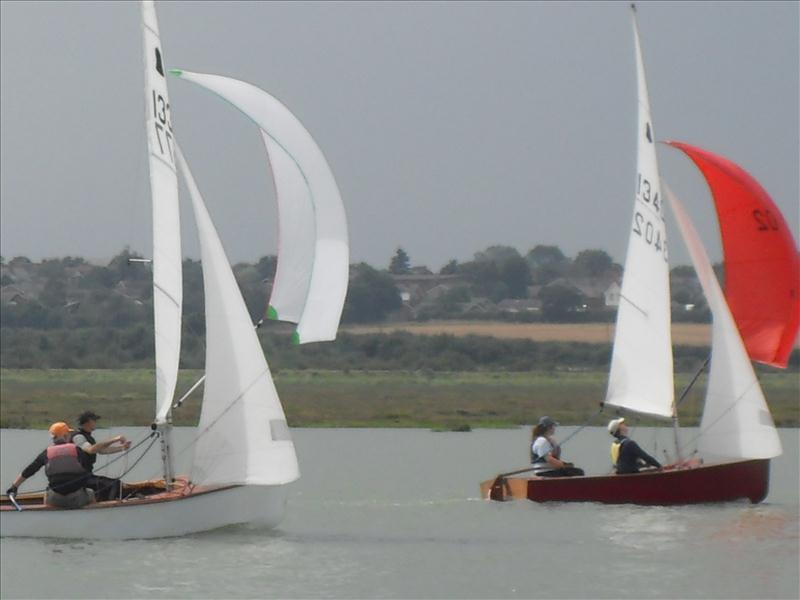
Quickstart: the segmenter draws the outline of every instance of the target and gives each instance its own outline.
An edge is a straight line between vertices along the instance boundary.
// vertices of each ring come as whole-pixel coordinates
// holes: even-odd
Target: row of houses
[[[475,314],[506,313],[511,314],[540,312],[542,307],[541,292],[545,287],[558,286],[576,289],[583,298],[583,304],[580,308],[584,310],[616,310],[620,297],[620,284],[615,276],[606,279],[572,278],[559,278],[545,285],[528,286],[526,298],[505,299],[495,303],[487,298],[474,298],[460,305],[461,311],[466,314]],[[391,275],[399,291],[404,305],[404,313],[413,318],[421,308],[434,303],[454,289],[469,285],[469,281],[465,276],[457,274],[434,274],[427,272]]]

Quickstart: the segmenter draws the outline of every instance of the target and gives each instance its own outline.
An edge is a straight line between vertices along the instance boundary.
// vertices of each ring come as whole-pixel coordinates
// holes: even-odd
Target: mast
[[[171,432],[171,406],[176,386],[180,352],[182,297],[182,273],[178,187],[174,153],[174,141],[164,65],[154,1],[144,0],[141,5],[144,55],[146,123],[152,203],[153,251],[152,261],[156,382],[156,408],[153,429],[160,433],[164,477],[167,487],[173,478],[173,472],[170,442]]]

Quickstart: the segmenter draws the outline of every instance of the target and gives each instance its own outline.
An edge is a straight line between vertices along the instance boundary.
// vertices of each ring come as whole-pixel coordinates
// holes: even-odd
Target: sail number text
[[[651,182],[640,173],[638,173],[637,180],[637,186],[636,193],[637,197],[645,203],[652,206],[657,213],[661,215],[661,202],[658,191],[653,191]]]
[[[765,210],[756,209],[751,212],[758,226],[757,231],[775,231],[779,230],[779,223],[770,210],[765,209]]]
[[[668,256],[666,236],[662,236],[661,228],[655,225],[645,216],[637,210],[634,215],[633,226],[633,232],[643,240],[647,245],[651,246],[654,250],[662,255],[665,261],[668,261]]]
[[[154,121],[156,136],[161,154],[169,157],[170,164],[174,164],[174,153],[172,141],[173,137],[170,114],[170,105],[162,95],[153,90],[152,93],[152,104]]]

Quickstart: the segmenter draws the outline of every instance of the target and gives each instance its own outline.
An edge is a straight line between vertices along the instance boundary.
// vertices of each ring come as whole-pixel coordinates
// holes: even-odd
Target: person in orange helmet
[[[52,443],[44,450],[17,476],[6,494],[16,496],[19,486],[44,466],[48,481],[46,504],[60,508],[79,508],[94,501],[94,492],[86,487],[86,481],[91,475],[89,455],[113,443],[119,442],[119,438],[112,438],[96,445],[85,452],[70,441],[72,432],[65,422],[55,422],[49,428]]]

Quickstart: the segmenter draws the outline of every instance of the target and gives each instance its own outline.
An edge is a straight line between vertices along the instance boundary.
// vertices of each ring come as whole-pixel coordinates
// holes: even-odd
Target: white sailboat
[[[67,511],[43,505],[43,493],[18,495],[16,507],[5,497],[0,508],[0,530],[4,536],[110,539],[145,538],[183,535],[238,523],[278,524],[285,510],[286,485],[300,476],[291,435],[268,366],[221,243],[186,162],[173,136],[154,2],[145,0],[142,4],[148,110],[147,121],[153,203],[154,252],[153,256],[157,389],[154,434],[161,439],[165,478],[124,485],[123,499],[89,505],[81,509]],[[206,383],[200,421],[193,439],[180,453],[192,451],[193,457],[190,475],[172,478],[172,449],[170,442],[170,411],[177,375],[180,340],[181,273],[176,163],[184,174],[190,193],[202,251],[207,336]]]
[[[742,340],[700,240],[679,200],[669,193],[670,202],[712,312],[713,324],[711,368],[696,451],[700,460],[680,461],[662,471],[631,474],[553,478],[499,476],[480,485],[484,497],[495,499],[525,498],[536,501],[594,501],[610,503],[683,504],[744,499],[759,503],[768,494],[769,459],[781,454],[781,445],[768,408]],[[674,392],[670,323],[670,299],[667,242],[664,215],[665,204],[657,163],[654,135],[635,10],[633,20],[636,49],[638,92],[638,136],[636,192],[605,405],[640,414],[672,419],[676,429],[676,455],[680,458],[677,430],[677,413]]]

